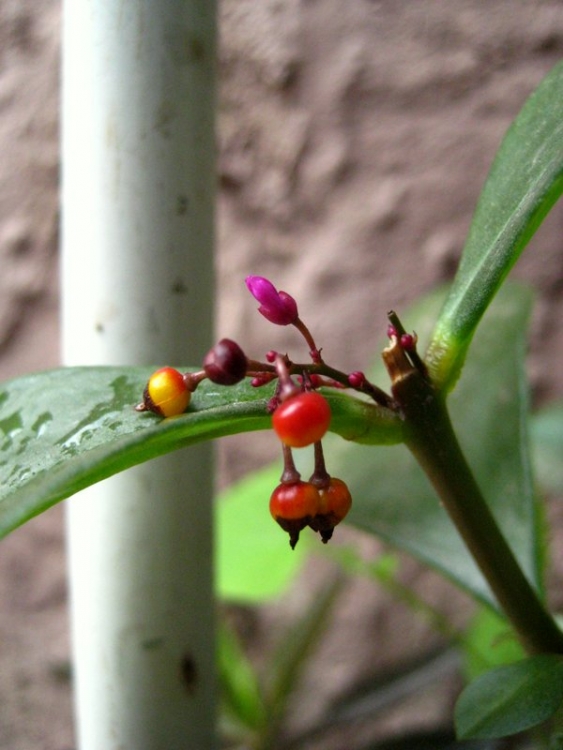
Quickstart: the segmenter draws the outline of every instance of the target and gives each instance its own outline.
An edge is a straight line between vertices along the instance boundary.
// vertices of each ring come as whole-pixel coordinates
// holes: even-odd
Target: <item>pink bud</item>
[[[259,311],[266,319],[275,324],[280,325],[289,325],[295,323],[298,318],[298,313],[297,304],[293,297],[282,291],[278,292],[274,286],[268,279],[258,276],[248,276],[245,280],[247,287],[256,300],[260,303]]]
[[[416,346],[416,337],[410,334],[406,333],[401,336],[400,341],[401,346],[404,350],[409,351],[413,351]]]
[[[366,380],[364,373],[359,371],[354,371],[348,375],[348,381],[351,387],[356,388],[360,388],[365,384]]]

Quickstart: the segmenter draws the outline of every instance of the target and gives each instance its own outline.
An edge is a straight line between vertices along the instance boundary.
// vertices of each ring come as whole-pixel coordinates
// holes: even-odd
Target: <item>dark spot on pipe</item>
[[[201,39],[194,35],[188,35],[186,39],[185,50],[186,58],[188,62],[197,63],[205,59],[206,52],[205,45]]]
[[[176,279],[171,286],[171,293],[179,295],[185,295],[188,291],[187,285],[183,281],[182,279]]]
[[[187,196],[183,194],[177,195],[176,206],[176,214],[179,216],[185,216],[188,212],[189,204],[189,200]]]
[[[142,641],[141,646],[144,650],[149,651],[154,650],[160,648],[164,645],[164,637],[155,637],[151,638]]]
[[[196,689],[198,681],[198,669],[195,660],[191,654],[187,653],[182,656],[180,663],[180,674],[182,682],[189,693],[193,694]]]

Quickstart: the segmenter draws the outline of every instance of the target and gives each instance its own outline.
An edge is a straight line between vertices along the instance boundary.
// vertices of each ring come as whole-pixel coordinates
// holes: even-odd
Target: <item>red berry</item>
[[[312,391],[298,394],[281,403],[273,413],[272,422],[275,431],[282,442],[287,445],[295,448],[304,447],[321,440],[327,431],[330,424],[331,416],[330,408],[326,399],[317,392]]]
[[[290,544],[293,550],[298,542],[300,531],[308,525],[313,517],[318,513],[320,499],[319,492],[313,484],[301,481],[289,483],[282,483],[276,487],[272,493],[269,506],[271,515],[277,522],[290,536]]]
[[[332,477],[328,486],[319,489],[319,509],[317,515],[308,523],[313,530],[320,532],[323,542],[326,543],[332,536],[334,527],[340,523],[348,513],[352,504],[352,499],[347,485],[340,479]]]
[[[183,374],[171,367],[165,367],[156,371],[150,378],[144,391],[144,408],[152,411],[161,416],[168,417],[183,413],[189,404],[191,397],[191,392],[187,387]]]

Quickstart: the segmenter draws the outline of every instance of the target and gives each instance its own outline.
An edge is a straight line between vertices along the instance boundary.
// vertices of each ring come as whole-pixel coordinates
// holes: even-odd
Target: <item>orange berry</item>
[[[319,509],[317,514],[310,522],[310,527],[321,534],[322,540],[325,544],[331,538],[334,528],[347,516],[352,504],[352,498],[349,490],[346,484],[340,479],[331,476],[329,486],[318,489],[319,495]]]
[[[291,483],[282,483],[276,487],[272,493],[269,506],[271,514],[284,531],[290,534],[290,544],[293,550],[298,542],[300,531],[308,525],[310,521],[318,512],[320,498],[318,490],[313,484],[299,480]]]

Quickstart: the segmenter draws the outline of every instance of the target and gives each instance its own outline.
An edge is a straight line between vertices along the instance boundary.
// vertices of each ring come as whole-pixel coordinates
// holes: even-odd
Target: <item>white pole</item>
[[[63,354],[66,365],[114,364],[197,365],[211,342],[213,297],[214,97],[216,10],[214,0],[69,0],[64,3],[62,236]],[[212,474],[210,447],[199,446],[153,461],[90,488],[68,502],[69,565],[78,747],[82,750],[201,750],[214,747],[214,650],[211,518]]]

